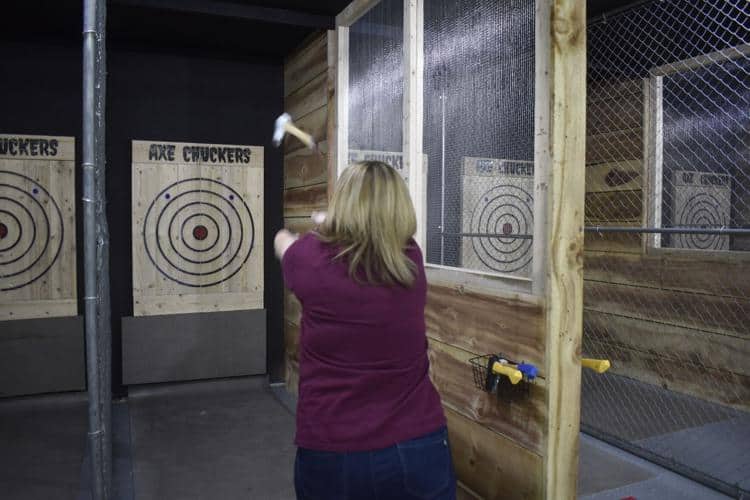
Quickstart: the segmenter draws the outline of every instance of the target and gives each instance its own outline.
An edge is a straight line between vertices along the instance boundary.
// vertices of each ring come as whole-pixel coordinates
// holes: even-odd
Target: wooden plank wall
[[[547,392],[545,378],[545,342],[543,308],[540,302],[530,298],[503,296],[468,290],[461,286],[434,283],[429,284],[426,317],[432,380],[440,393],[448,421],[456,471],[460,482],[480,498],[491,499],[538,499],[543,495],[543,456],[546,439]],[[486,393],[476,387],[469,359],[490,353],[500,353],[511,359],[534,363],[542,372],[528,395],[510,398]]]
[[[750,286],[746,277],[750,271],[750,260],[730,254],[646,250],[639,234],[585,235],[584,354],[611,358],[613,372],[680,392],[745,409],[750,408],[750,296]],[[643,142],[644,100],[643,81],[635,80],[589,83],[588,92],[587,127],[586,225],[646,226],[643,210],[644,166]]]
[[[333,32],[321,32],[311,37],[287,58],[284,69],[284,81],[285,111],[291,115],[297,125],[314,136],[322,153],[312,152],[296,139],[287,137],[284,143],[284,211],[285,227],[297,233],[305,232],[312,228],[310,217],[311,212],[326,209],[328,197],[328,138],[329,104],[333,98],[333,74],[331,70],[335,56],[330,42]],[[285,291],[285,324],[284,331],[286,351],[285,364],[287,386],[291,392],[296,393],[298,382],[297,348],[301,308],[297,300],[289,291]]]

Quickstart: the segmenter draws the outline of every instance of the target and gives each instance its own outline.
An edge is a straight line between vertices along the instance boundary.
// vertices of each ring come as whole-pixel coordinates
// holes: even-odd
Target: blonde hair
[[[415,279],[416,265],[404,252],[416,230],[416,218],[414,208],[405,182],[394,168],[385,163],[377,161],[364,161],[349,166],[342,174],[337,182],[325,220],[319,229],[319,236],[322,241],[333,244],[341,248],[336,257],[348,259],[349,274],[355,281],[373,284],[400,285],[410,287]]]

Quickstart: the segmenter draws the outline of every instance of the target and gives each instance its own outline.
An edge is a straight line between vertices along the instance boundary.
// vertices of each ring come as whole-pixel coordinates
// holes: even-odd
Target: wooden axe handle
[[[285,128],[286,132],[296,137],[307,146],[311,149],[316,149],[316,143],[311,135],[301,130],[292,123],[286,123]]]

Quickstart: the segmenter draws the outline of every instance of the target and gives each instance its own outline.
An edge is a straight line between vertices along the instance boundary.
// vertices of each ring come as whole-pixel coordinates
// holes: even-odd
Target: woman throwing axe
[[[455,498],[455,483],[445,419],[438,394],[430,380],[424,317],[426,285],[422,254],[412,237],[416,230],[416,218],[407,187],[397,172],[384,162],[357,162],[345,170],[339,179],[326,216],[317,229],[298,238],[284,229],[275,236],[276,255],[281,259],[285,283],[302,304],[299,359],[300,376],[296,442],[295,485],[298,500],[417,499],[451,500]]]

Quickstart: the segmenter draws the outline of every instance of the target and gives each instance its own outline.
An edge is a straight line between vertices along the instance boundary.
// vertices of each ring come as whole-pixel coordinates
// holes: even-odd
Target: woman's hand
[[[317,225],[321,224],[325,221],[327,213],[323,211],[316,211],[312,212],[311,217],[312,221]]]
[[[286,229],[281,229],[283,230],[278,231],[274,239],[274,247],[277,258],[280,260],[282,259],[284,254],[289,247],[298,239],[298,235],[295,234]]]

